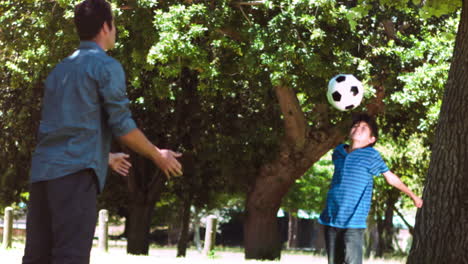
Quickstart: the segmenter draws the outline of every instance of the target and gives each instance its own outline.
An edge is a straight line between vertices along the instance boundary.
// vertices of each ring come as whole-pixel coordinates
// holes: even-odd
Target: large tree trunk
[[[147,255],[149,251],[149,239],[148,239],[151,221],[152,212],[153,212],[155,204],[153,203],[151,204],[137,204],[131,205],[129,217],[128,230],[126,230],[127,234],[127,253],[137,255]]]
[[[287,167],[278,163],[266,170],[264,170],[264,174],[257,179],[255,189],[248,195],[246,209],[246,217],[244,225],[244,235],[245,259],[264,259],[272,260],[280,258],[281,251],[281,247],[276,216],[280,206],[282,197],[286,194],[293,181],[287,177],[293,173],[287,171]]]
[[[128,211],[129,215],[128,219],[129,223],[126,225],[127,241],[127,254],[146,255],[149,253],[149,234],[151,223],[151,219],[155,205],[160,198],[166,179],[159,170],[155,170],[154,166],[150,160],[136,154],[132,154],[132,169],[128,177],[128,186],[130,199]]]
[[[258,209],[259,203],[250,202],[247,206],[247,211],[244,226],[244,235],[245,257],[247,259],[264,259],[272,260],[280,258],[281,250],[281,246],[279,236],[277,220],[276,215],[279,207],[279,203],[267,205],[262,205]],[[260,198],[261,194],[253,195],[251,199]],[[273,200],[273,198],[264,196],[268,200]]]
[[[182,217],[181,225],[181,229],[178,242],[177,253],[177,257],[185,257],[189,238],[189,229],[190,219],[191,211],[190,213],[191,203],[191,197],[187,197],[184,202],[183,212]]]
[[[463,0],[462,13],[455,46],[454,54],[442,106],[425,187],[423,195],[424,205],[417,213],[414,239],[408,262],[412,264],[417,263],[435,263],[439,264],[450,263],[468,263],[468,220],[468,184],[468,79],[468,69],[467,65],[468,51],[468,4]]]
[[[284,118],[285,136],[280,145],[280,151],[276,160],[265,164],[260,168],[254,184],[247,194],[246,209],[246,217],[244,225],[244,236],[245,258],[270,260],[280,258],[281,250],[276,215],[282,199],[296,179],[302,176],[306,170],[328,151],[345,138],[346,133],[343,127],[348,127],[349,123],[345,121],[335,126],[311,131],[307,123],[295,93],[289,87],[277,86],[275,90]]]
[[[298,234],[299,228],[298,229],[299,219],[297,215],[298,210],[294,210],[293,212],[289,212],[288,231],[288,248],[290,249],[294,249],[298,248]]]

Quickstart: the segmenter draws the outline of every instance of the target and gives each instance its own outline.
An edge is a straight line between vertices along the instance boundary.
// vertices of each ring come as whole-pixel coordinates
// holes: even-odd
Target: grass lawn
[[[213,257],[207,257],[202,255],[192,248],[188,250],[186,258],[176,258],[176,248],[161,248],[151,247],[149,256],[141,256],[127,255],[124,247],[120,246],[112,246],[112,242],[110,242],[110,248],[108,253],[100,252],[97,248],[93,248],[91,255],[91,263],[94,264],[108,263],[113,264],[121,264],[125,263],[134,264],[155,264],[159,263],[166,264],[180,263],[191,264],[200,264],[204,263],[211,264],[222,264],[226,263],[230,264],[247,263],[245,264],[256,263],[269,263],[318,264],[327,264],[326,257],[305,252],[297,252],[283,251],[281,261],[264,261],[244,260],[244,254],[242,249],[231,248],[225,249],[215,249],[215,253]],[[13,248],[8,250],[0,249],[0,258],[2,264],[8,264],[21,263],[21,260],[24,248],[24,244],[20,243],[14,243]],[[363,262],[366,264],[400,264],[405,263],[405,259],[399,260],[368,259]]]

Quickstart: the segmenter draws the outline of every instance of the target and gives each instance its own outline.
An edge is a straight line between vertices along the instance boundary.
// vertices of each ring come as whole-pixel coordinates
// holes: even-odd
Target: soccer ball
[[[341,111],[347,111],[356,108],[361,102],[363,97],[364,91],[363,85],[357,78],[350,74],[339,74],[334,77],[329,81],[327,95],[328,100],[331,105]]]

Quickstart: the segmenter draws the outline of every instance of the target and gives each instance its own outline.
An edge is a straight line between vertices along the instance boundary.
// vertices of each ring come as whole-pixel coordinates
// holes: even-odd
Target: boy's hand
[[[162,170],[168,179],[172,176],[178,177],[177,176],[182,176],[182,167],[181,165],[176,158],[182,157],[182,153],[177,153],[167,149],[159,149],[159,153],[161,154],[161,158],[155,161],[156,165]]]
[[[110,153],[109,156],[109,165],[113,171],[123,176],[127,176],[130,168],[131,167],[131,163],[127,160],[129,157],[129,155],[124,153]]]
[[[423,204],[423,200],[417,196],[416,195],[413,199],[413,201],[414,205],[418,208],[421,208]]]

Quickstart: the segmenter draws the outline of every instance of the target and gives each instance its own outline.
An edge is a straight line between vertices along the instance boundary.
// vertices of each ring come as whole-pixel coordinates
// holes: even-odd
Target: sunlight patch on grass
[[[124,247],[111,247],[108,253],[102,252],[94,247],[91,253],[91,264],[99,264],[103,263],[118,264],[152,264],[156,263],[173,264],[265,264],[269,263],[274,264],[284,263],[305,264],[327,264],[326,257],[306,252],[293,252],[283,251],[281,261],[267,261],[245,260],[243,250],[235,248],[231,249],[227,248],[221,248],[215,251],[213,257],[207,257],[192,249],[188,249],[186,258],[176,258],[176,248],[156,248],[152,247],[148,256],[127,255]],[[13,249],[5,250],[0,250],[1,263],[21,263],[24,248],[19,245],[14,245]],[[369,259],[364,261],[364,264],[401,264],[405,263],[404,259],[400,260]]]

